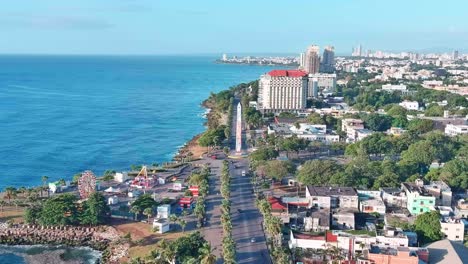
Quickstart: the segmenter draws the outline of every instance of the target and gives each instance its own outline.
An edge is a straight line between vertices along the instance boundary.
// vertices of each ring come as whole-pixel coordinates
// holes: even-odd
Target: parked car
[[[242,176],[246,176],[246,171],[244,170],[242,170],[241,174]]]

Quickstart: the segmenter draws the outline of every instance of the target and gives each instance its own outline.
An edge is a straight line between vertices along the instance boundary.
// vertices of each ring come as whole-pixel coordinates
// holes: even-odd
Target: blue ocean
[[[170,161],[180,146],[204,129],[204,109],[199,105],[210,93],[219,91],[239,83],[257,79],[262,74],[272,69],[268,66],[256,66],[216,64],[214,56],[0,56],[0,190],[7,186],[28,187],[40,185],[42,176],[49,176],[50,180],[69,179],[75,174],[89,169],[100,175],[105,169],[128,170],[131,164],[150,164],[156,162]]]

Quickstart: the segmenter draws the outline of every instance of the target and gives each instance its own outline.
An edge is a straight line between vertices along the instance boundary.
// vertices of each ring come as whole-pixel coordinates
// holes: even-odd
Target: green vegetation
[[[414,225],[414,229],[418,235],[418,238],[424,243],[428,243],[442,239],[443,235],[441,231],[441,225],[439,221],[440,215],[438,211],[431,211],[418,215],[415,221]]]
[[[205,132],[202,135],[198,140],[198,142],[200,146],[207,147],[216,146],[220,146],[222,142],[226,137],[225,132],[226,126],[224,125],[220,125],[220,126],[214,129],[209,129]]]
[[[99,193],[93,193],[90,197],[79,206],[77,202],[77,197],[71,194],[64,194],[55,196],[48,199],[42,204],[34,204],[26,209],[25,218],[26,222],[36,224],[56,226],[54,225],[97,225],[105,223],[109,215],[110,210],[103,195]]]
[[[212,264],[216,263],[216,257],[212,253],[211,245],[207,242],[199,232],[194,232],[179,238],[173,241],[169,241],[164,239],[158,242],[156,249],[152,251],[149,256],[144,259],[133,260],[137,263],[147,264],[152,263],[168,264],[183,263],[193,263]]]
[[[273,258],[273,263],[277,263],[284,264],[290,263],[290,252],[282,247],[283,234],[282,233],[282,221],[277,217],[272,216],[271,211],[271,206],[269,202],[265,199],[257,199],[256,203],[259,210],[263,216],[264,221],[263,223],[264,229],[268,238],[267,241],[271,254]]]
[[[401,182],[415,180],[412,176],[418,174],[428,180],[443,180],[454,189],[463,189],[468,187],[468,181],[466,171],[468,165],[466,161],[468,136],[447,137],[442,132],[433,131],[423,134],[408,132],[401,136],[386,135],[382,133],[376,133],[346,147],[346,154],[353,158],[349,163],[342,165],[331,161],[314,160],[305,162],[302,167],[297,173],[298,180],[303,184],[322,185],[336,184],[336,185],[371,188],[390,187],[397,187]],[[446,162],[445,167],[429,172],[429,166],[433,161]]]
[[[199,196],[198,196],[194,210],[194,212],[197,217],[197,227],[199,228],[203,226],[203,221],[205,217],[206,211],[205,202],[205,198],[208,193],[208,189],[209,187],[208,182],[208,178],[211,172],[210,168],[208,167],[204,167],[201,172],[196,174],[192,174],[190,177],[190,184],[198,186],[199,190]]]
[[[230,213],[230,208],[231,204],[230,199],[230,183],[229,164],[227,161],[223,161],[222,171],[221,176],[221,194],[223,198],[221,206],[221,222],[223,229],[223,238],[222,242],[223,250],[223,255],[224,263],[228,263],[232,264],[236,263],[235,259],[236,253],[236,245],[234,240],[232,236],[232,223]]]

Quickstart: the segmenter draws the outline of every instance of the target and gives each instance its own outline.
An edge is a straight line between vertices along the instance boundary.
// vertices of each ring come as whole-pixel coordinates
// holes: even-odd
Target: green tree
[[[318,185],[316,186],[326,185],[329,183],[330,179],[338,170],[339,166],[336,162],[328,160],[310,160],[312,161],[307,161],[303,164],[301,169],[298,170],[297,174],[297,178],[299,182],[304,185]]]
[[[277,157],[278,155],[278,151],[271,147],[265,147],[267,148],[262,148],[255,151],[250,154],[250,159],[255,162],[269,160]]]
[[[146,209],[147,208],[153,208],[157,206],[158,204],[151,196],[150,194],[144,194],[140,196],[132,203],[132,206],[137,206],[142,210]]]
[[[418,235],[418,237],[424,242],[422,243],[427,243],[439,240],[443,238],[443,235],[441,231],[441,225],[439,219],[440,219],[440,215],[438,211],[431,211],[418,215],[414,223],[414,229]]]
[[[83,204],[83,210],[81,214],[80,220],[81,224],[86,225],[93,225],[93,226],[97,225],[104,224],[108,218],[110,214],[110,209],[106,201],[106,199],[102,194],[98,192],[93,192],[89,197]]]
[[[47,186],[47,182],[49,178],[48,176],[42,176],[41,179],[43,187],[43,189],[44,189],[48,190]],[[41,190],[41,196],[43,196],[42,189]],[[49,193],[48,191],[47,193]]]
[[[424,113],[426,117],[427,116],[432,117],[436,117],[443,116],[444,111],[443,107],[438,105],[439,104],[432,104],[428,106]]]
[[[17,194],[17,189],[13,187],[7,187],[6,186],[5,191],[4,197],[7,198],[9,203],[10,203],[12,198],[16,198]]]
[[[436,156],[436,149],[432,146],[431,142],[423,140],[425,141],[419,141],[409,146],[408,150],[402,152],[401,158],[403,163],[415,164],[421,169],[425,169],[428,165],[432,163]]]
[[[138,216],[141,212],[141,207],[137,205],[132,205],[130,209],[130,213],[136,214],[135,215],[135,220],[138,220]]]
[[[186,220],[182,219],[179,219],[179,225],[181,226],[183,234],[185,232],[185,228],[187,224]]]
[[[25,216],[24,216],[26,223],[33,224],[37,224],[41,216],[40,215],[42,211],[42,206],[40,205],[32,205],[25,210]]]
[[[393,117],[406,117],[407,113],[407,110],[403,107],[397,104],[393,105],[385,112],[389,115]]]
[[[76,224],[78,217],[76,205],[77,198],[72,194],[60,194],[62,195],[55,196],[48,199],[44,202],[41,213],[40,214],[39,223],[43,225],[69,225]]]
[[[280,180],[284,177],[289,173],[294,171],[294,165],[292,162],[286,161],[275,160],[271,160],[266,162],[265,171],[266,175],[271,178],[276,180]]]
[[[208,242],[204,244],[203,247],[199,249],[200,261],[201,264],[215,264],[217,260],[217,258],[213,253],[210,243],[209,244]]]
[[[153,208],[152,208],[148,207],[150,208],[145,208],[143,211],[143,215],[147,216],[147,221],[149,222],[151,215],[152,217],[153,212]]]
[[[373,113],[368,116],[365,120],[365,124],[368,129],[375,131],[384,131],[388,130],[391,126],[392,122],[392,117],[385,115],[377,114]]]
[[[424,119],[416,119],[409,121],[408,126],[409,133],[410,132],[418,134],[422,134],[427,132],[432,131],[434,125],[432,120]]]
[[[439,179],[445,182],[453,188],[460,189],[468,189],[468,159],[453,159],[445,164],[445,166],[440,169],[440,174]]]
[[[388,138],[385,134],[381,133],[375,133],[371,135],[366,137],[360,142],[359,143],[365,152],[365,153],[378,155],[390,153],[392,149],[392,145]]]

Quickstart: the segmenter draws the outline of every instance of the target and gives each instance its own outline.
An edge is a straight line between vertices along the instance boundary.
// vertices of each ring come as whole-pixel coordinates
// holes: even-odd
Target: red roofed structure
[[[303,77],[308,75],[307,73],[301,70],[273,70],[268,73],[271,77]]]
[[[268,200],[271,205],[272,210],[275,211],[280,211],[282,212],[287,211],[287,205],[281,202],[281,200],[275,197],[269,197]]]

